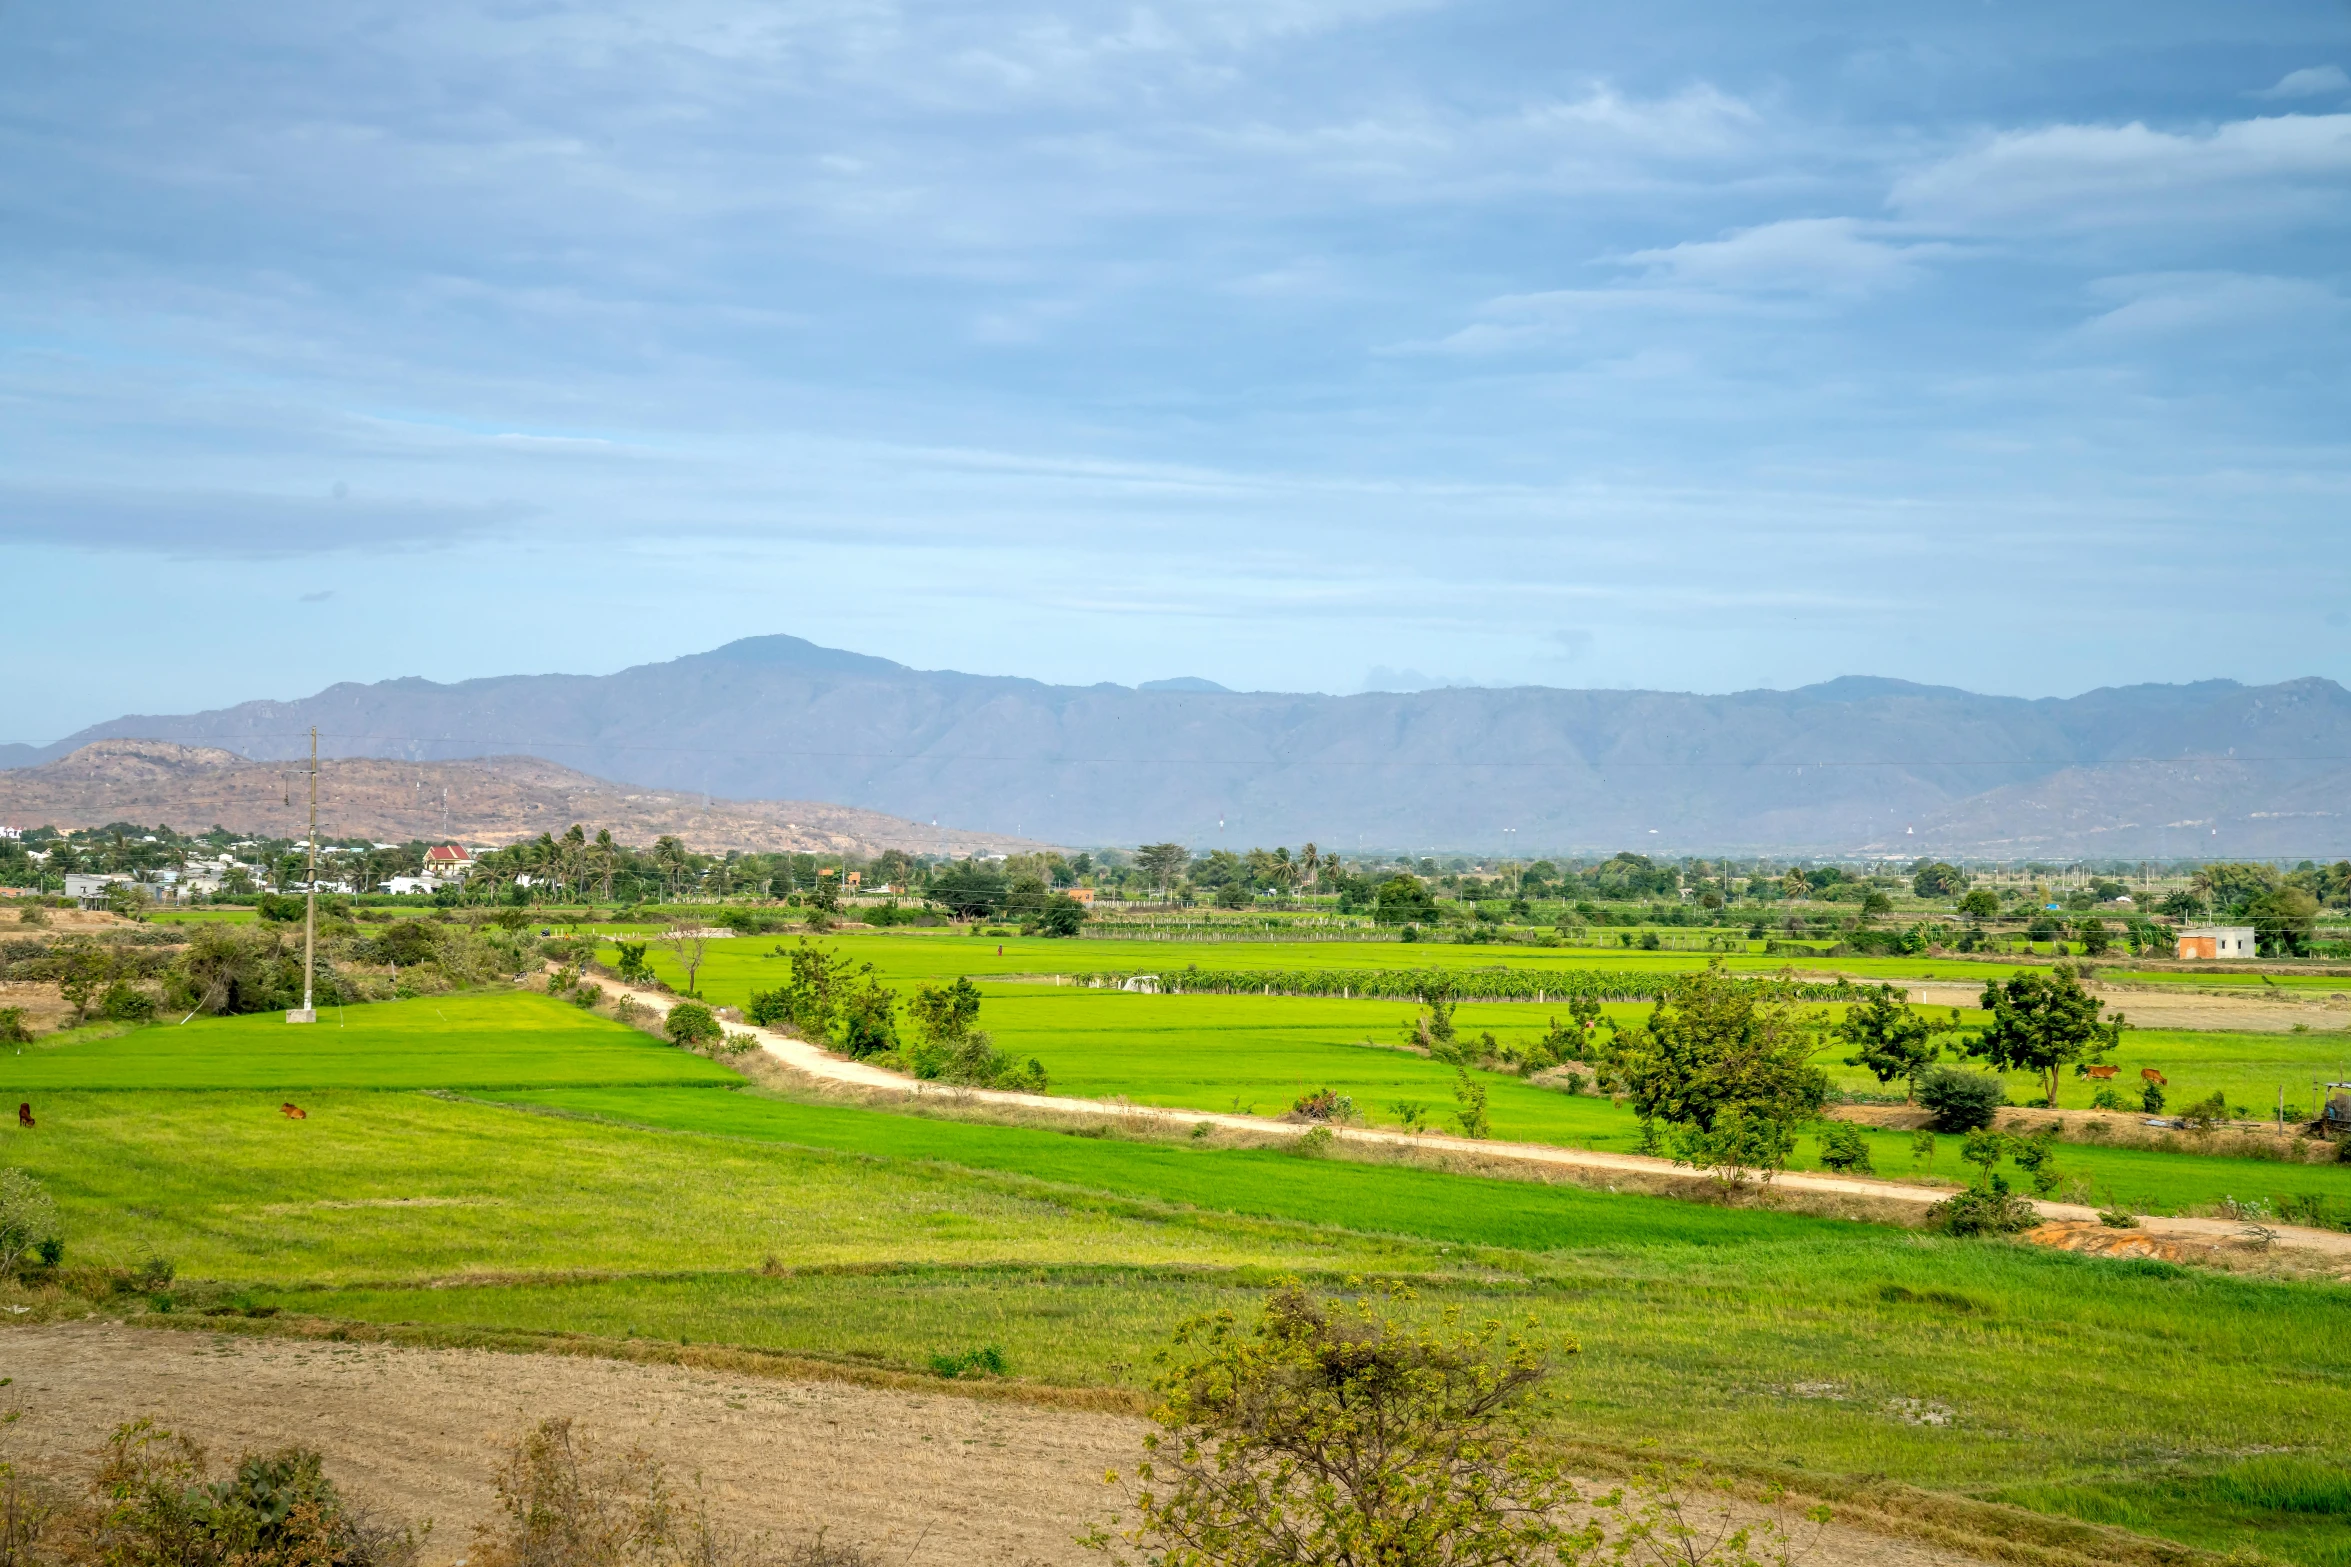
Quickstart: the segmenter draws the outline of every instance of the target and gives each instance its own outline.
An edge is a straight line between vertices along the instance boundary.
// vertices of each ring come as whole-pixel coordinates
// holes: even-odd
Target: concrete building
[[[2251,927],[2191,926],[2180,930],[2177,940],[2177,956],[2181,959],[2221,959],[2250,958],[2258,956],[2257,930]]]

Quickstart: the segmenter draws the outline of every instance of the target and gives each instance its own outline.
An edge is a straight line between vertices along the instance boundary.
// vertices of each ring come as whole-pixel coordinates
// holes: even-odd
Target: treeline
[[[1142,976],[1130,971],[1096,971],[1071,976],[1082,986],[1119,988],[1137,977],[1153,977],[1167,993],[1412,1000],[1571,1002],[1652,1001],[1670,991],[1678,976],[1670,972],[1631,973],[1602,969],[1548,971],[1430,968],[1417,969],[1209,970],[1195,966],[1163,975]],[[1732,977],[1727,984],[1776,999],[1811,1002],[1849,1001],[1861,993],[1851,982],[1806,980],[1785,975]]]

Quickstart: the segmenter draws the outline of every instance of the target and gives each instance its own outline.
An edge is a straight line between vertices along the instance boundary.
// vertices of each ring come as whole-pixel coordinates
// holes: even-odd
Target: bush
[[[2034,1227],[2042,1221],[2032,1201],[2006,1190],[2004,1184],[1996,1182],[1991,1186],[1962,1192],[1928,1210],[1928,1227],[1956,1236],[2013,1234]]]
[[[1998,1109],[2005,1103],[2005,1090],[1999,1077],[1948,1066],[1939,1066],[1922,1073],[1915,1084],[1917,1101],[1934,1113],[1938,1129],[1955,1133],[1981,1129],[1991,1124]]]
[[[1568,1522],[1583,1499],[1558,1462],[1526,1441],[1523,1407],[1550,1373],[1543,1349],[1491,1322],[1470,1329],[1455,1307],[1437,1327],[1420,1326],[1369,1301],[1323,1302],[1292,1285],[1273,1294],[1255,1325],[1244,1328],[1229,1311],[1193,1319],[1177,1329],[1176,1348],[1193,1352],[1154,1379],[1160,1401],[1137,1473],[1134,1526],[1115,1537],[1097,1529],[1084,1543],[1109,1554],[1125,1543],[1148,1560],[1192,1563],[1395,1562],[1421,1567],[1581,1558],[1598,1545],[1598,1528]]]
[[[698,1002],[681,1001],[672,1006],[664,1023],[664,1033],[669,1040],[682,1048],[695,1049],[718,1043],[722,1039],[724,1031],[714,1012],[707,1006]]]
[[[262,893],[257,900],[257,915],[264,922],[289,923],[301,923],[306,917],[306,899],[299,896]]]
[[[26,1019],[24,1009],[20,1007],[0,1007],[0,1044],[20,1045],[31,1042],[35,1036]]]
[[[19,1168],[0,1168],[0,1277],[19,1273],[29,1258],[38,1256],[44,1243],[60,1235],[56,1204],[36,1178]]]
[[[476,1567],[617,1567],[638,1562],[650,1567],[734,1567],[772,1560],[763,1540],[746,1541],[716,1528],[697,1488],[691,1496],[679,1495],[660,1464],[641,1451],[609,1456],[583,1437],[575,1437],[569,1419],[549,1419],[533,1427],[513,1446],[495,1482],[501,1518],[477,1525],[467,1559]],[[818,1554],[796,1554],[787,1561],[847,1566],[867,1560],[857,1553],[825,1553],[820,1536]]]
[[[1870,1146],[1864,1132],[1848,1122],[1826,1122],[1817,1138],[1820,1162],[1825,1169],[1842,1173],[1875,1174]]]
[[[2209,1133],[2229,1119],[2229,1111],[2223,1092],[2215,1091],[2206,1098],[2184,1107],[2179,1115],[2184,1129],[2197,1133]]]
[[[195,1443],[142,1420],[120,1427],[109,1441],[90,1489],[99,1510],[88,1539],[97,1560],[126,1567],[406,1567],[417,1559],[419,1541],[411,1530],[379,1527],[344,1502],[315,1451],[299,1448],[245,1455],[227,1480],[206,1482],[206,1455]]]

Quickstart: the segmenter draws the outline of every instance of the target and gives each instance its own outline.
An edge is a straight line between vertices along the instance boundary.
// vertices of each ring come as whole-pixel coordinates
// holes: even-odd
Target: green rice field
[[[64,1209],[69,1265],[129,1267],[154,1254],[177,1264],[173,1299],[218,1298],[359,1322],[736,1344],[919,1372],[936,1353],[1000,1345],[1016,1376],[1066,1386],[1137,1386],[1174,1321],[1207,1305],[1246,1303],[1277,1277],[1416,1279],[1424,1306],[1532,1314],[1544,1333],[1577,1341],[1559,1435],[1620,1446],[1637,1442],[1799,1476],[1877,1476],[2298,1563],[2345,1562],[2336,1512],[2309,1474],[2351,1464],[2340,1408],[2351,1297],[2338,1286],[2103,1260],[1819,1217],[1220,1145],[1218,1138],[1139,1142],[1080,1121],[1067,1133],[795,1101],[746,1087],[731,1071],[541,996],[508,992],[355,1007],[306,1029],[263,1018],[167,1023],[0,1060],[13,1073],[38,1072],[36,1130],[0,1127],[5,1158],[42,1178]],[[1419,1057],[1269,1030],[1249,998],[1151,997],[991,984],[983,1022],[1013,1037],[1092,1039],[1074,1005],[1135,1002],[1160,1031],[1113,1019],[1094,1054],[1105,1077],[1187,1067],[1196,1078],[1274,1097],[1327,1062],[1360,1062],[1367,1090],[1445,1101],[1449,1076]],[[1491,1076],[1495,1115],[1609,1137],[1611,1107]],[[307,1119],[281,1116],[279,1097],[299,1080]],[[1224,1033],[1182,1005],[1233,1009]],[[1361,1003],[1392,1026],[1400,1007]]]

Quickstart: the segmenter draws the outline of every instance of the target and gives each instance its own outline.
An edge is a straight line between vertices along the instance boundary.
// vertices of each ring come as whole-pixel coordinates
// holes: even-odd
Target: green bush
[[[0,1167],[0,1277],[17,1273],[31,1257],[40,1255],[45,1242],[53,1241],[60,1233],[56,1204],[37,1179],[20,1169]]]
[[[1934,1113],[1937,1127],[1944,1132],[1966,1132],[1989,1126],[2005,1101],[2005,1090],[1999,1077],[1948,1066],[1939,1066],[1922,1073],[1916,1081],[1916,1096],[1919,1103]]]
[[[716,1044],[722,1039],[724,1031],[714,1012],[707,1006],[697,1002],[680,1001],[671,1008],[664,1023],[664,1034],[675,1044],[683,1048],[694,1049]]]
[[[0,1044],[20,1045],[31,1042],[35,1036],[27,1022],[24,1009],[20,1007],[0,1007]]]
[[[1842,1173],[1875,1174],[1870,1146],[1865,1134],[1857,1127],[1847,1122],[1833,1121],[1825,1124],[1817,1137],[1820,1162],[1825,1169]]]
[[[1928,1227],[1956,1236],[2000,1235],[2020,1232],[2040,1224],[2040,1215],[2031,1201],[2006,1189],[2004,1183],[1996,1182],[1990,1187],[1966,1190],[1929,1210]]]

